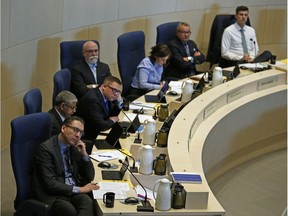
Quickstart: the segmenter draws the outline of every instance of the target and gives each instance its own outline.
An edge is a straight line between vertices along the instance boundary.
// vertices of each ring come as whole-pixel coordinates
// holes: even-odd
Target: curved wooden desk
[[[209,182],[233,167],[248,160],[268,152],[287,147],[286,146],[287,126],[286,128],[287,96],[286,73],[272,69],[272,70],[254,74],[231,81],[220,85],[208,91],[189,103],[179,114],[174,121],[169,134],[168,143],[168,152],[171,166],[174,171],[185,172],[195,172],[201,174],[203,180],[203,184],[184,184],[186,190],[187,190],[192,209],[198,206],[207,207],[203,212],[213,212],[221,214],[225,212],[214,196],[209,187]]]

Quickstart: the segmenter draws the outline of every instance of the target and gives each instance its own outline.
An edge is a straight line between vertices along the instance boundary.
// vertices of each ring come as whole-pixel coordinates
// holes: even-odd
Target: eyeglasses
[[[191,31],[184,31],[178,30],[179,33],[184,34],[191,34]]]
[[[96,53],[100,51],[97,49],[93,49],[91,50],[83,50],[86,52],[90,54],[94,52]]]
[[[66,106],[73,110],[77,108],[77,106],[72,106],[65,103]]]
[[[80,135],[82,138],[85,134],[85,132],[76,127],[69,125],[64,125],[67,127],[71,129],[72,129],[72,130],[75,134],[80,133]]]
[[[121,91],[108,85],[107,85],[112,91],[113,94],[121,94]]]

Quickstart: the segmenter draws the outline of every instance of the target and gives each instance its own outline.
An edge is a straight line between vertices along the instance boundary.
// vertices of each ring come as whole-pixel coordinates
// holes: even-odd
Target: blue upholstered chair
[[[129,93],[131,86],[132,80],[135,74],[138,65],[141,61],[141,60],[145,58],[145,36],[143,31],[134,31],[132,32],[124,33],[117,38],[118,45],[117,56],[119,73],[123,84],[123,90],[122,94],[126,99],[131,100],[135,99],[134,96],[129,95]]]
[[[77,41],[64,41],[60,43],[60,59],[61,69],[68,68],[71,66],[74,61],[78,61],[83,59],[82,50],[83,44],[88,40],[79,40]],[[98,48],[100,51],[100,46],[98,41],[94,40],[93,41],[98,44]]]
[[[61,91],[66,90],[70,91],[71,77],[71,73],[69,69],[65,68],[56,72],[53,77],[53,92],[52,101],[53,107],[55,104],[55,99],[56,97]]]
[[[34,88],[26,92],[26,93],[23,98],[24,108],[24,113],[25,115],[33,113],[41,112],[42,110],[42,96],[41,92],[39,88]]]
[[[222,35],[225,28],[232,24],[236,22],[236,19],[234,14],[224,14],[222,15],[216,15],[212,24],[210,32],[210,37],[207,55],[206,56],[206,61],[211,63],[210,64],[210,69],[214,64],[218,64],[221,60],[221,45]],[[250,22],[249,17],[246,24],[250,26]]]
[[[157,45],[161,43],[166,43],[171,40],[175,38],[176,37],[176,33],[177,27],[179,23],[180,22],[167,22],[169,23],[165,23],[158,25],[156,31],[157,29],[156,43]]]
[[[40,113],[35,113],[18,117],[11,121],[11,136],[10,149],[12,166],[16,182],[17,189],[17,193],[14,202],[15,216],[49,216],[49,206],[42,202],[30,198],[32,180],[34,159],[35,152],[39,145],[50,137],[51,131],[51,118],[49,114],[45,112]]]

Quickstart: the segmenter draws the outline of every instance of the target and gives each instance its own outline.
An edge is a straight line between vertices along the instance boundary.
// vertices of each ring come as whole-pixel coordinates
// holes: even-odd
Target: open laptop
[[[137,114],[133,120],[134,121],[128,122],[118,122],[118,124],[123,128],[121,129],[125,128],[129,129],[127,131],[130,133],[136,133],[136,132],[140,126],[141,125],[139,117],[139,113],[137,113]],[[129,119],[127,120],[131,120],[127,117],[129,116],[125,116]]]
[[[123,130],[121,126],[116,122],[111,129],[109,133],[106,137],[105,139],[97,139],[94,141],[94,145],[98,148],[96,149],[117,149],[121,148],[121,146],[119,142],[119,139],[123,132]]]
[[[233,70],[234,71],[222,70],[223,76],[226,76],[228,80],[229,79],[233,79],[237,77],[240,73],[240,69],[238,64],[236,64]]]
[[[129,161],[127,155],[126,157],[120,169],[120,170],[115,171],[114,169],[114,171],[110,170],[102,170],[101,172],[103,181],[104,180],[122,180],[128,167],[129,167]]]
[[[169,83],[167,80],[160,90],[157,95],[144,95],[145,98],[145,102],[162,103],[166,103],[165,93],[166,93],[169,88]]]
[[[194,90],[201,91],[202,91],[205,85],[205,78],[204,78],[206,74],[205,72],[198,82],[194,89]]]

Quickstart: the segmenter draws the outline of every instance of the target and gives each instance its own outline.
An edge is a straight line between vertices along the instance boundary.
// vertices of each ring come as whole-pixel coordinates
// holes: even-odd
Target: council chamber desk
[[[163,150],[168,153],[171,170],[179,172],[194,172],[200,174],[202,178],[202,184],[183,184],[187,193],[186,208],[177,210],[173,209],[169,211],[141,212],[136,212],[136,206],[128,206],[116,201],[114,208],[106,208],[101,200],[98,199],[99,215],[198,215],[224,215],[225,211],[215,197],[209,186],[209,182],[231,169],[237,165],[263,154],[286,147],[286,142],[287,130],[286,125],[287,95],[287,76],[286,72],[271,69],[271,70],[249,75],[217,86],[194,99],[178,114],[171,127],[168,139],[168,147]],[[126,148],[133,151],[133,137],[129,137],[125,141],[121,140],[121,144]],[[140,178],[141,183],[145,184],[145,178]],[[100,171],[96,169],[98,175]]]

